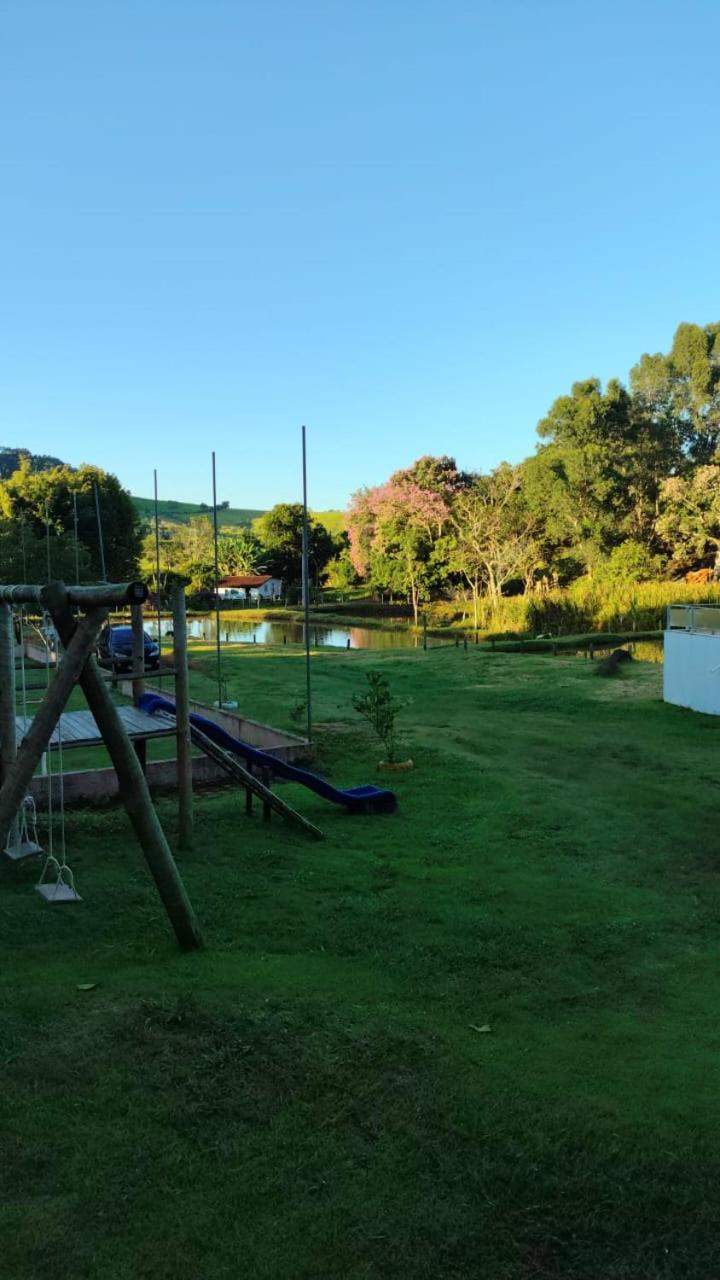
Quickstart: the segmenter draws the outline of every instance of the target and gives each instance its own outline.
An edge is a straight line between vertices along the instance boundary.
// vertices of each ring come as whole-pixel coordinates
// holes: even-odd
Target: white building
[[[679,605],[669,607],[664,640],[663,695],[666,702],[709,714],[720,715],[720,607],[709,605]]]
[[[263,574],[247,574],[245,575],[230,575],[219,579],[217,593],[220,601],[243,600],[248,597],[260,600],[277,600],[281,598],[283,585],[282,580]]]

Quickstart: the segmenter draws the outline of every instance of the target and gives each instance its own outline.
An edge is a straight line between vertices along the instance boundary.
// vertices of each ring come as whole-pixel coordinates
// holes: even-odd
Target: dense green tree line
[[[394,473],[386,484],[356,492],[349,509],[350,559],[356,574],[372,588],[408,596],[416,614],[421,600],[462,589],[477,603],[480,597],[566,585],[583,576],[610,582],[647,580],[664,575],[677,576],[700,566],[720,569],[720,324],[702,326],[681,324],[668,354],[643,355],[631,372],[628,386],[613,378],[604,389],[596,377],[578,382],[554,403],[538,426],[540,442],[533,456],[518,465],[503,464],[487,475],[460,472],[452,458],[423,458],[407,469]]]
[[[140,544],[140,523],[131,497],[115,477],[94,466],[71,467],[65,464],[45,466],[46,459],[41,459],[39,467],[30,455],[20,454],[17,467],[0,483],[0,572],[4,581],[44,581],[50,576],[74,582],[77,574],[82,582],[102,579],[102,559],[98,516],[99,512],[107,580],[124,581],[136,576]]]

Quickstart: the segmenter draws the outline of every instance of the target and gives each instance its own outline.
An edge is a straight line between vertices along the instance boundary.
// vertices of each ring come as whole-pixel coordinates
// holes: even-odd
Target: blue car
[[[99,635],[96,653],[97,658],[101,666],[111,668],[114,672],[131,671],[133,652],[133,635],[131,626],[115,625],[117,626],[106,626]],[[159,666],[159,646],[145,631],[143,635],[144,649],[144,664],[146,669],[157,670]]]

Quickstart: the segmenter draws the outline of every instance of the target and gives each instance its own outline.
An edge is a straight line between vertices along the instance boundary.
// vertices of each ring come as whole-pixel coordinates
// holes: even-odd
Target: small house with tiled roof
[[[249,598],[264,600],[276,600],[281,598],[283,585],[282,580],[266,574],[246,574],[244,575],[229,575],[219,579],[217,591],[219,600],[224,601]]]

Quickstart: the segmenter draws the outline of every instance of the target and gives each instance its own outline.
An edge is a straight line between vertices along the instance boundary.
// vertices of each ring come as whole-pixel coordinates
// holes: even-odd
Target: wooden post
[[[132,660],[132,673],[133,677],[132,690],[133,704],[137,706],[145,690],[144,673],[145,666],[144,643],[143,614],[142,606],[138,604],[131,607],[131,616],[133,643]]]
[[[16,756],[16,691],[15,668],[15,640],[11,605],[0,603],[0,779],[4,790],[14,768]],[[12,831],[12,844],[17,845],[17,805],[10,815],[10,821],[5,831],[0,831],[0,848],[4,848],[8,834]]]
[[[271,822],[271,808],[266,798],[263,803],[263,822]],[[262,783],[269,791],[270,785],[270,777],[269,770],[265,767],[262,771]]]
[[[187,951],[202,946],[202,939],[194,912],[152,802],[145,778],[134,750],[94,658],[89,657],[80,676],[80,683],[91,711],[99,728],[117,774],[121,797],[142,849],[180,946]],[[77,627],[62,583],[51,583],[42,593],[63,644],[68,648]]]
[[[427,651],[427,615],[423,613],[423,650]]]
[[[147,776],[147,740],[144,738],[134,738],[131,741],[144,776]]]
[[[83,617],[76,629],[52,679],[46,695],[33,719],[29,730],[23,739],[12,768],[5,773],[0,791],[0,847],[4,847],[4,843],[33,776],[85,663],[95,647],[97,632],[107,615],[105,610],[96,610]]]
[[[175,672],[175,705],[179,831],[178,844],[181,849],[190,850],[193,846],[193,799],[192,776],[192,751],[190,731],[189,684],[187,649],[187,630],[185,588],[184,584],[174,586],[172,596],[173,636],[173,657]]]

